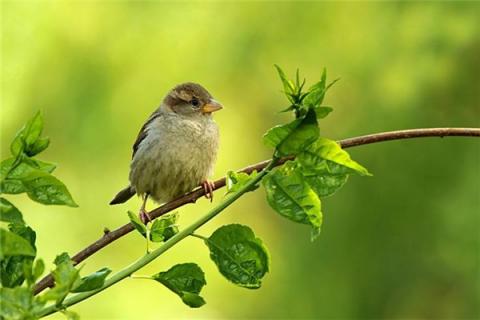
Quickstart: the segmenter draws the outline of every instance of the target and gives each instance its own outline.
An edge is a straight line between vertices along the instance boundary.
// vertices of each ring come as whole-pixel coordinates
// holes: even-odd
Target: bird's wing
[[[133,147],[132,160],[135,155],[139,147],[140,143],[144,140],[147,135],[148,127],[149,124],[156,119],[161,116],[161,112],[157,111],[154,111],[142,127],[133,145]]]

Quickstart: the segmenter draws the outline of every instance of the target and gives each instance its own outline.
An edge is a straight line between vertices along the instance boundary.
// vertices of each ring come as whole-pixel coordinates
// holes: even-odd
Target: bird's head
[[[183,83],[173,88],[163,100],[163,107],[169,111],[170,111],[187,116],[202,115],[208,115],[223,108],[221,104],[215,100],[207,90],[200,85],[195,83]]]

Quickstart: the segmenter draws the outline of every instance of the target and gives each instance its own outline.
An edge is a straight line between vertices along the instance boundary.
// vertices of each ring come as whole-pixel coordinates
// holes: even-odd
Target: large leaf
[[[328,172],[323,173],[318,171],[316,172],[304,172],[303,175],[304,179],[308,184],[320,198],[331,196],[345,184],[348,178],[348,174],[332,174]]]
[[[256,289],[260,287],[262,279],[269,270],[269,254],[261,239],[257,238],[251,229],[247,226],[236,224],[231,224],[219,228],[205,241],[210,250],[210,256],[217,266],[219,270],[227,279],[236,284],[243,287]]]
[[[33,293],[29,288],[21,287],[17,287],[15,288],[0,288],[0,318],[8,320],[32,320],[39,319],[38,315],[44,304],[39,299],[35,299]]]
[[[299,169],[295,168],[294,162],[287,162],[286,164],[270,173],[262,180],[265,188],[268,202],[273,209],[281,215],[292,221],[312,226],[312,238],[315,238],[319,233],[322,222],[321,202],[318,196],[304,179]]]
[[[11,203],[7,200],[3,198],[0,197],[0,221],[15,223],[22,223],[23,225],[24,221],[21,212]]]
[[[111,269],[105,267],[85,277],[83,277],[75,283],[71,292],[80,292],[91,291],[103,287],[106,277],[111,273]]]
[[[264,143],[269,146],[274,147],[278,150],[279,154],[284,156],[297,154],[302,151],[317,139],[319,135],[319,130],[317,122],[317,118],[314,110],[310,109],[305,116],[295,120],[289,124],[277,126],[270,129],[264,136]]]
[[[206,283],[204,273],[199,266],[194,263],[186,263],[182,264],[178,264],[174,266],[167,271],[159,273],[151,277],[155,280],[161,283],[182,298],[182,301],[190,307],[197,308],[205,304],[204,299],[199,294]]]
[[[312,144],[300,154],[299,153],[298,160],[302,166],[310,170],[317,170],[322,171],[326,170],[328,172],[335,173],[334,170],[338,173],[357,173],[361,175],[371,175],[368,170],[350,158],[349,154],[341,148],[339,144],[334,141],[324,138],[320,138]],[[341,168],[330,166],[331,162],[347,168],[343,172],[339,172]]]
[[[33,257],[36,255],[36,251],[29,241],[25,239],[19,235],[7,230],[0,228],[0,259],[6,256],[29,256]]]
[[[1,162],[0,167],[1,178],[2,182],[0,186],[0,192],[7,194],[16,194],[24,192],[28,192],[22,181],[26,179],[31,175],[38,171],[50,173],[56,168],[55,164],[50,163],[31,158],[24,157],[20,162],[16,162],[15,158],[9,158]]]

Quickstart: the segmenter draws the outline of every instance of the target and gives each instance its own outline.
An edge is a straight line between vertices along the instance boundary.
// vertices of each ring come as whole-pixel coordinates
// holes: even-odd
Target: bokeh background
[[[122,206],[107,206],[113,195],[126,184],[132,144],[141,125],[171,87],[182,81],[196,81],[207,87],[227,108],[216,114],[222,141],[215,177],[267,158],[271,151],[261,144],[261,135],[273,125],[287,121],[289,115],[276,113],[287,105],[272,64],[278,63],[291,75],[298,66],[311,84],[318,79],[325,65],[331,78],[342,77],[325,99],[335,110],[321,125],[323,135],[336,139],[396,129],[442,126],[480,126],[480,4],[476,2],[238,2],[152,2],[94,1],[56,2],[1,1],[1,145],[2,159],[8,155],[8,145],[18,128],[40,108],[45,113],[45,133],[52,138],[51,147],[39,158],[60,164],[56,173],[68,186],[80,208],[46,207],[29,201],[24,195],[7,197],[22,210],[28,223],[37,230],[39,253],[49,264],[62,250],[73,254],[102,235],[103,227],[114,228],[127,222],[126,210],[137,210],[141,201],[135,199]],[[147,275],[166,270],[175,263],[195,261],[205,269],[208,283],[202,293],[208,304],[199,310],[189,309],[163,286],[146,280],[128,280],[73,308],[85,319],[470,319],[480,318],[480,199],[480,143],[472,138],[429,139],[389,142],[350,149],[352,156],[375,174],[370,178],[353,177],[339,193],[324,201],[324,224],[321,237],[311,244],[308,227],[291,223],[272,212],[265,201],[263,189],[244,197],[198,233],[208,235],[222,224],[234,222],[249,224],[268,246],[272,257],[272,268],[260,290],[248,290],[236,287],[222,278],[209,258],[207,248],[197,239],[187,239],[139,273]],[[116,271],[144,253],[144,242],[139,235],[131,233],[86,261],[82,272],[86,273],[107,265]],[[212,206],[204,199],[181,209],[181,225],[186,225]],[[216,203],[222,199],[223,190],[216,193]]]

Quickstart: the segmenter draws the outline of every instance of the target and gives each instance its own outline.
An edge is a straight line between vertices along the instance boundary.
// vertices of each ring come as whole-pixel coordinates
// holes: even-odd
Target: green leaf
[[[39,170],[37,170],[24,179],[22,182],[26,189],[27,195],[33,200],[40,203],[48,205],[66,205],[72,207],[79,207],[74,201],[70,193],[64,184],[60,180],[49,174]]]
[[[29,156],[32,156],[38,153],[37,150],[43,151],[48,145],[48,138],[46,142],[44,138],[38,142],[40,136],[43,129],[43,118],[40,110],[34,117],[27,122],[27,123],[16,135],[10,146],[11,153],[15,158],[19,155],[24,152]]]
[[[323,173],[319,172],[307,172],[302,174],[305,180],[318,196],[321,198],[327,197],[332,195],[344,185],[348,179],[348,174],[332,174],[327,172]]]
[[[256,170],[249,174],[242,172],[237,172],[231,171],[227,172],[226,185],[227,190],[226,194],[232,193],[237,191],[240,189],[252,179],[256,177],[258,173],[257,172]],[[257,189],[259,185],[256,185],[251,187],[248,191],[253,191]]]
[[[284,88],[284,92],[286,93],[288,98],[290,99],[290,95],[294,93],[295,89],[293,82],[289,80],[284,72],[278,65],[274,64],[275,67],[277,71],[282,82]]]
[[[166,241],[172,237],[177,233],[178,233],[179,229],[177,224],[178,214],[175,213],[167,215],[155,220],[152,225],[150,231],[150,240],[154,242],[162,242]]]
[[[333,110],[333,108],[325,106],[318,106],[314,108],[316,115],[317,119],[322,119],[329,115]]]
[[[326,93],[331,86],[336,83],[340,79],[336,79],[330,83],[331,84],[326,85],[326,69],[324,69],[322,74],[321,81],[320,81],[312,86],[303,101],[303,104],[309,108],[317,107],[321,105],[324,99]]]
[[[33,293],[29,288],[21,287],[17,287],[15,288],[0,288],[0,318],[8,320],[30,320],[39,319],[39,314],[44,305],[39,299],[35,299]]]
[[[64,314],[67,319],[68,320],[80,320],[80,316],[75,312],[68,310],[61,310],[62,314]]]
[[[85,277],[83,277],[76,283],[71,292],[80,292],[91,291],[103,287],[106,277],[111,273],[111,269],[105,267]]]
[[[134,227],[141,235],[145,237],[147,232],[146,227],[142,222],[137,215],[130,211],[128,211],[127,214],[130,220],[130,221]]]
[[[324,138],[319,138],[316,142],[312,144],[303,152],[299,154],[298,159],[302,166],[310,170],[325,170],[331,173],[357,173],[361,175],[371,175],[367,169],[351,159],[348,153],[342,149],[339,144],[334,141]],[[331,162],[347,168],[343,171],[339,171],[342,169],[330,166]],[[328,159],[328,162],[324,161]]]
[[[263,138],[264,144],[270,147],[275,148],[283,142],[300,124],[302,119],[297,119],[289,123],[282,125],[278,125],[270,129],[264,134]]]
[[[34,258],[33,256],[19,255],[5,257],[0,261],[1,281],[2,285],[6,287],[13,287],[21,285],[25,279],[28,279],[32,277],[32,267]],[[12,223],[8,225],[11,233],[26,241],[33,250],[36,251],[35,245],[36,235],[32,229],[22,223]]]
[[[199,295],[194,293],[188,292],[182,292],[181,297],[182,301],[187,305],[193,308],[198,308],[206,304],[206,301]]]
[[[54,264],[57,266],[63,263],[68,262],[66,263],[70,262],[73,263],[73,262],[70,257],[68,253],[66,252],[62,252],[61,254],[57,255],[55,259],[54,260]]]
[[[305,116],[295,120],[289,124],[277,126],[270,129],[264,136],[264,143],[269,146],[276,148],[281,155],[285,156],[299,153],[307,147],[317,139],[319,135],[319,130],[315,111],[309,110]]]
[[[24,157],[19,163],[15,164],[15,158],[9,158],[1,162],[0,166],[0,170],[2,181],[0,188],[1,193],[10,194],[16,194],[28,191],[22,182],[22,181],[39,171],[47,173],[51,173],[56,168],[55,164],[50,163],[31,158]]]
[[[217,266],[221,274],[233,283],[243,287],[255,289],[261,287],[261,281],[264,276],[269,270],[269,254],[261,239],[255,237],[255,235],[249,227],[237,224],[231,224],[219,228],[205,241],[210,251],[210,256]]]
[[[309,185],[304,179],[300,171],[295,166],[294,162],[287,162],[286,164],[270,173],[262,180],[266,191],[267,200],[270,205],[276,212],[292,221],[312,226],[313,229],[312,238],[318,235],[322,222],[321,202],[319,198]]]
[[[46,149],[47,149],[50,143],[50,139],[47,137],[43,137],[45,138],[39,138],[27,151],[27,155],[30,156],[34,156],[40,153]]]
[[[0,221],[17,223],[21,223],[23,224],[25,223],[22,216],[21,212],[11,203],[7,200],[3,198],[0,197]]]
[[[56,164],[51,163],[32,158],[24,158],[22,162],[22,164],[26,164],[32,168],[48,173],[52,173],[55,169],[56,168]]]
[[[18,235],[13,232],[0,228],[0,259],[6,256],[29,256],[33,257],[36,255],[36,251],[29,242],[29,241]]]
[[[55,301],[56,305],[60,305],[65,298],[80,278],[79,274],[79,270],[74,267],[71,259],[64,253],[55,259],[56,269],[52,273],[54,279],[55,285],[54,287],[41,296],[42,301],[48,301],[52,300]]]
[[[169,269],[168,271],[162,272],[152,276],[153,279],[161,283],[182,298],[183,302],[191,307],[196,308],[201,306],[206,303],[203,298],[199,296],[199,294],[206,283],[204,273],[198,265],[194,263],[185,263],[183,264],[178,264]]]
[[[36,240],[36,232],[30,227],[24,224],[20,223],[10,223],[9,226],[9,230],[14,233],[20,236],[29,242],[32,247],[36,250],[35,244]]]
[[[33,282],[37,280],[43,273],[45,269],[45,265],[42,259],[37,259],[33,268],[32,277],[33,275]]]

